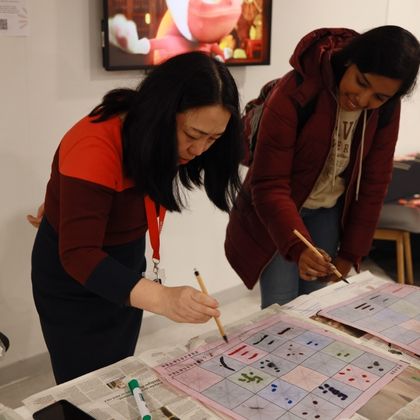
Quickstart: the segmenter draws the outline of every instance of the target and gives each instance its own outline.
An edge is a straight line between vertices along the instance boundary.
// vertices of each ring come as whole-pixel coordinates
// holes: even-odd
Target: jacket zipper
[[[349,190],[347,187],[346,190],[344,197],[343,210],[340,223],[342,228],[344,228],[344,212],[346,211],[348,202],[349,202]],[[361,157],[360,157],[360,153],[361,143],[363,139],[361,139],[358,148],[356,152],[356,163],[357,161],[357,157],[361,158],[359,159],[359,165],[363,164],[362,163],[363,156]],[[357,165],[355,164],[352,170],[351,176],[350,176],[348,185],[350,185],[353,180],[354,182],[354,178],[357,171],[356,172]],[[372,117],[372,112],[367,119],[366,121],[366,125],[365,132]]]

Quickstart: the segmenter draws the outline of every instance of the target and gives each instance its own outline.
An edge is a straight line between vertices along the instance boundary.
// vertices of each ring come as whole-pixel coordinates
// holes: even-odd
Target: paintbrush
[[[298,230],[294,229],[293,232],[303,243],[315,253],[322,258],[324,258],[324,257],[321,252],[304,237]],[[333,273],[341,280],[348,284],[349,284],[348,280],[342,275],[334,265],[332,265],[333,269]]]
[[[204,293],[208,295],[208,292],[203,280],[200,275],[197,269],[194,269],[194,273],[196,278],[203,293]],[[221,323],[220,319],[217,317],[213,317],[216,323],[219,330],[220,334],[226,343],[228,343],[228,340],[222,324]]]

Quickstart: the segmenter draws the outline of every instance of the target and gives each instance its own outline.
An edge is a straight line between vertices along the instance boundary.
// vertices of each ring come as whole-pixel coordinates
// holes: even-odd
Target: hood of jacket
[[[291,66],[302,76],[302,81],[297,93],[296,98],[301,105],[304,105],[318,92],[320,84],[327,86],[334,95],[336,88],[335,76],[332,70],[331,62],[331,58],[334,53],[341,49],[359,34],[353,30],[345,28],[320,28],[309,33],[303,37],[297,45],[289,61]]]

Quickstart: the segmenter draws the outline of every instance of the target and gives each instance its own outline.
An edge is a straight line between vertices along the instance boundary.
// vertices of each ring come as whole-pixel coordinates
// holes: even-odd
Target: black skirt
[[[143,311],[129,306],[115,304],[91,292],[65,272],[59,259],[57,234],[44,217],[37,233],[32,253],[32,283],[34,300],[40,319],[43,334],[50,356],[56,382],[61,383],[102,367],[109,365],[134,354],[139,334]],[[106,252],[122,264],[138,272],[139,278],[146,268],[145,251],[145,236],[128,244],[103,248]]]

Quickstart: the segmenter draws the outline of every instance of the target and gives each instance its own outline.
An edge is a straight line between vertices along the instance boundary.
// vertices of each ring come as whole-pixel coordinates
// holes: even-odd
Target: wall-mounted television
[[[270,64],[271,10],[273,0],[103,0],[104,19],[102,23],[103,39],[103,64],[106,70],[129,70],[150,68],[175,55],[190,51],[199,50],[204,51],[233,66]]]

